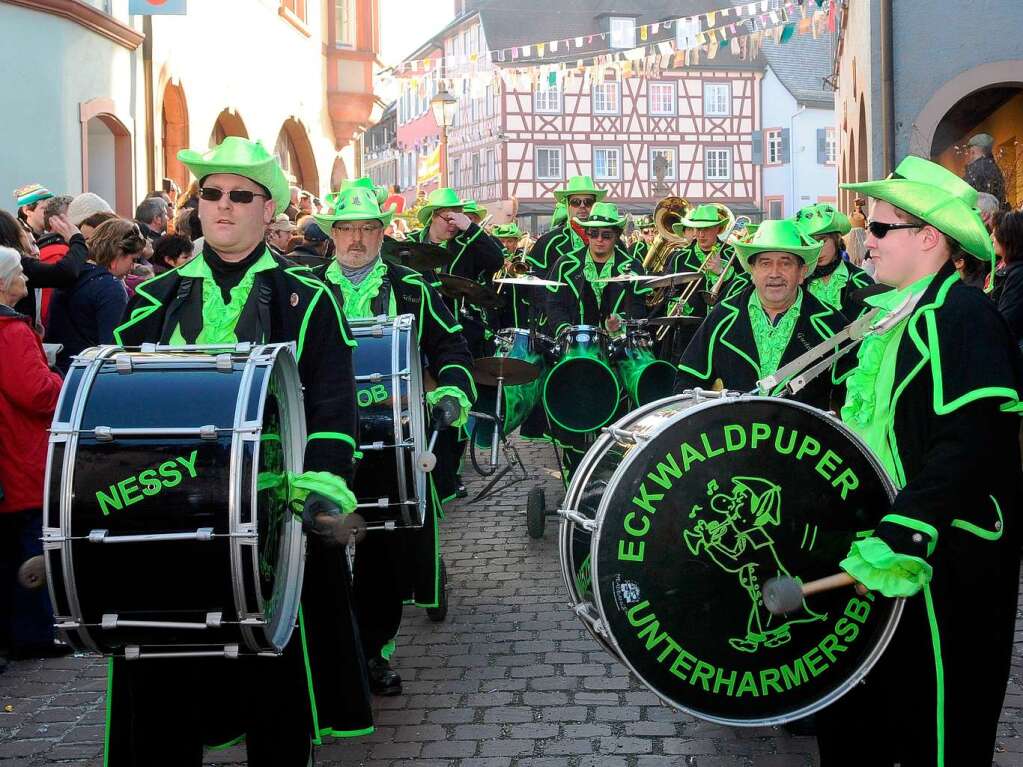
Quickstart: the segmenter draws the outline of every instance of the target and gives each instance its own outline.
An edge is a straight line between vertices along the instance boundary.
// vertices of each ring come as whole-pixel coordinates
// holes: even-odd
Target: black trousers
[[[0,514],[0,654],[4,650],[14,650],[52,644],[54,638],[53,615],[47,588],[29,591],[17,584],[17,572],[23,561],[42,553],[41,533],[43,512],[39,509]]]

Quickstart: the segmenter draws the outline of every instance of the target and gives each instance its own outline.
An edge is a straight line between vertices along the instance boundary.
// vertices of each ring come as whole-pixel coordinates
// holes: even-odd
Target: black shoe
[[[461,474],[457,474],[456,477],[457,488],[455,494],[456,498],[468,498],[468,493],[464,485]]]
[[[381,658],[373,658],[368,661],[368,672],[370,688],[374,694],[382,696],[395,696],[401,694],[402,690],[401,676],[390,667],[388,661]]]

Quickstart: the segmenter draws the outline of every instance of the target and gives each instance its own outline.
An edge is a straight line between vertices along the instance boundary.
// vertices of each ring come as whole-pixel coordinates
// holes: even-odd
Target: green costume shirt
[[[846,264],[843,260],[826,281],[822,278],[810,281],[807,287],[811,293],[823,303],[839,311],[842,311],[841,300],[841,294],[850,279],[850,273]]]
[[[847,381],[847,398],[841,410],[841,419],[860,436],[877,457],[900,489],[906,484],[897,467],[892,444],[894,440],[892,414],[890,410],[898,349],[907,324],[908,317],[883,333],[867,333],[858,351],[858,365]],[[882,309],[875,319],[874,324],[882,320],[909,297],[923,293],[933,280],[934,275],[929,275],[902,289],[890,291],[866,299],[867,304]]]
[[[779,317],[775,323],[771,322],[761,303],[756,290],[753,290],[749,298],[748,307],[753,334],[757,349],[761,378],[772,375],[777,369],[800,315],[803,293],[799,289],[795,302]]]
[[[613,255],[606,260],[601,266],[598,273],[598,267],[588,250],[583,265],[583,271],[585,279],[589,282],[597,298],[598,307],[602,305],[602,297],[604,290],[608,284],[605,280],[610,277],[614,261]]]
[[[344,298],[345,303],[344,307],[346,316],[353,319],[373,317],[372,303],[378,294],[386,273],[386,265],[379,257],[372,269],[358,285],[353,284],[344,274],[338,262],[334,260],[327,269],[324,276],[328,280],[339,287]],[[393,317],[397,315],[395,300],[393,291],[389,291],[388,315]]]

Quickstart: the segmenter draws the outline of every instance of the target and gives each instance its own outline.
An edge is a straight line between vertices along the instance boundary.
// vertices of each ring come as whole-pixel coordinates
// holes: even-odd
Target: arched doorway
[[[283,170],[300,188],[319,194],[318,173],[311,145],[305,129],[297,119],[289,118],[282,127],[275,144],[275,154]]]
[[[131,134],[125,122],[117,114],[117,109],[112,99],[98,98],[80,104],[82,164],[82,189],[97,194],[109,203],[118,214],[129,217],[133,216],[132,147]]]
[[[212,148],[218,145],[228,136],[235,136],[248,138],[248,133],[244,122],[238,113],[230,109],[224,109],[218,116],[215,121],[211,134],[208,147]]]
[[[189,123],[187,103],[183,89],[179,84],[168,83],[165,89],[162,105],[162,125],[164,176],[173,179],[181,190],[187,189],[190,174],[177,158],[178,151],[189,146]]]
[[[339,154],[335,159],[333,165],[330,182],[330,191],[335,191],[340,189],[341,183],[349,179],[347,167],[342,157]]]

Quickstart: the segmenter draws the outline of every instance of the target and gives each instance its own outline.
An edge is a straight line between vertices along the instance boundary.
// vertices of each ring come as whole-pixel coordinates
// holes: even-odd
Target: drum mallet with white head
[[[459,405],[451,398],[443,397],[434,408],[431,415],[434,426],[426,450],[417,456],[417,464],[422,472],[432,472],[436,465],[437,461],[434,451],[435,444],[440,430],[449,427],[459,416]]]
[[[781,615],[799,609],[802,605],[803,600],[806,596],[855,584],[855,579],[847,573],[842,572],[804,584],[792,577],[778,577],[768,580],[764,585],[762,591],[762,598],[764,605],[771,614]]]

